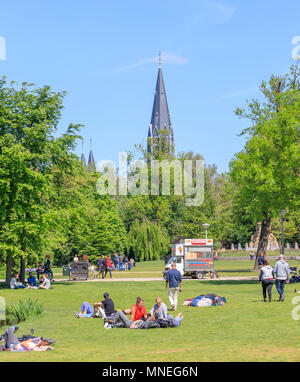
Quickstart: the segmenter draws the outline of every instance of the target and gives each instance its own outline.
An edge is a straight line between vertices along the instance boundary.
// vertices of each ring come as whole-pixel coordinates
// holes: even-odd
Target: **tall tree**
[[[32,84],[23,83],[19,90],[13,81],[9,86],[4,77],[0,82],[0,221],[0,253],[6,260],[6,282],[8,283],[11,277],[12,268],[17,262],[21,263],[22,276],[24,280],[25,262],[26,258],[39,252],[43,241],[43,234],[48,226],[44,219],[44,212],[49,208],[47,196],[51,191],[51,171],[54,166],[66,172],[74,157],[71,152],[74,147],[77,136],[78,126],[70,125],[66,132],[60,138],[55,138],[54,134],[61,116],[62,104],[65,93],[56,93],[51,91],[50,87],[35,88]]]
[[[260,89],[265,98],[264,104],[254,99],[249,104],[248,111],[237,109],[237,115],[250,119],[252,125],[242,133],[248,133],[248,139],[244,149],[236,155],[230,165],[230,173],[231,179],[235,186],[234,195],[238,207],[262,223],[262,227],[257,252],[266,252],[268,236],[271,230],[271,218],[278,216],[280,211],[284,209],[299,209],[300,181],[300,133],[299,129],[300,121],[300,74],[298,68],[292,67],[291,74],[283,77],[272,76],[268,83],[263,82]],[[257,267],[257,260],[254,266]]]

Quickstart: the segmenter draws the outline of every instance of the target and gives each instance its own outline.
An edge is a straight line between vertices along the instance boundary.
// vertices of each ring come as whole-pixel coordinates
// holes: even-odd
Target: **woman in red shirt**
[[[112,277],[112,272],[111,274],[112,267],[111,258],[110,260],[110,256],[109,254],[106,260],[105,277],[104,275],[105,279],[107,274],[109,271],[110,277],[111,279]]]
[[[144,305],[144,300],[140,297],[138,297],[136,303],[136,304],[131,307],[131,319],[132,321],[136,321],[145,318],[147,318],[147,314],[146,309]]]

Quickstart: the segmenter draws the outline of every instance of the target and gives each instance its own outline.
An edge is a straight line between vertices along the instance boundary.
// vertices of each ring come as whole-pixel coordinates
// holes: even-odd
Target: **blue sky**
[[[150,120],[157,73],[157,51],[162,50],[163,62],[163,71],[177,151],[192,151],[202,153],[207,163],[215,163],[220,171],[226,171],[230,160],[243,146],[245,138],[236,136],[248,123],[235,117],[234,108],[245,105],[245,99],[257,96],[258,84],[273,73],[284,74],[292,63],[292,37],[300,35],[300,0],[254,0],[250,1],[238,0],[93,0],[86,1],[71,0],[32,0],[20,1],[12,0],[1,4],[0,35],[6,39],[6,60],[0,61],[0,75],[5,75],[11,80],[33,82],[39,85],[50,84],[54,90],[66,90],[65,108],[59,131],[63,131],[70,122],[85,124],[82,134],[85,139],[85,151],[88,156],[90,136],[92,137],[95,160],[110,159],[117,163],[119,151],[131,149],[135,143],[145,143]],[[80,142],[76,153],[80,156],[81,146]]]

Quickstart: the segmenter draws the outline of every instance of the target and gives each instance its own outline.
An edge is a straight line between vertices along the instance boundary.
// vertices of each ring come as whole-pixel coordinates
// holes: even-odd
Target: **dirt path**
[[[158,281],[163,281],[165,280],[161,277],[140,277],[136,278],[132,277],[125,277],[121,278],[113,278],[99,279],[77,280],[70,280],[71,281],[92,282],[137,282]],[[238,277],[221,277],[217,279],[214,279],[213,281],[242,281],[257,280],[257,276],[243,276]],[[184,280],[184,282],[189,281],[212,281],[211,279],[208,278],[200,280],[199,280],[187,278],[182,280]],[[69,280],[64,279],[56,279],[56,282],[69,282]]]
[[[164,282],[163,281],[165,280],[161,277],[140,277],[136,278],[132,277],[125,277],[121,278],[115,278],[99,279],[77,280],[70,280],[70,281],[87,282],[137,282],[160,281]],[[237,277],[221,277],[220,278],[211,280],[210,278],[206,278],[201,280],[193,279],[188,278],[184,279],[183,278],[184,282],[189,281],[207,281],[205,282],[212,281],[245,281],[258,280],[257,276],[243,276]],[[69,282],[69,280],[70,279],[60,279],[56,278],[52,285],[55,285],[56,282]],[[5,282],[4,278],[3,280],[0,280],[0,282]]]

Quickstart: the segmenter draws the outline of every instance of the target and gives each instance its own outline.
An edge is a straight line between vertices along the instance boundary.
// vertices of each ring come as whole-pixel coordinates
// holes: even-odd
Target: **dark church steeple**
[[[171,123],[168,105],[166,93],[164,83],[161,65],[161,55],[159,52],[159,64],[157,80],[153,106],[151,120],[148,132],[148,144],[147,148],[149,153],[153,152],[152,151],[152,146],[155,142],[159,141],[162,132],[167,140],[170,153],[174,145],[174,137],[172,125]]]
[[[81,158],[81,162],[84,167],[86,167],[86,163],[84,151],[84,139],[82,139],[82,151]]]
[[[91,171],[95,171],[96,168],[93,154],[92,147],[92,139],[90,139],[90,149],[88,161],[88,166],[87,166],[90,172]]]

